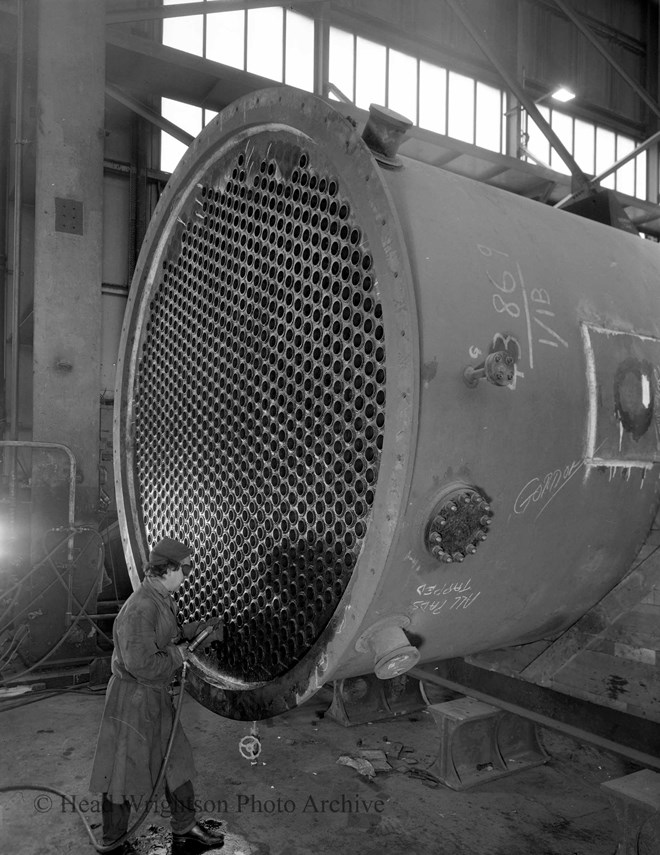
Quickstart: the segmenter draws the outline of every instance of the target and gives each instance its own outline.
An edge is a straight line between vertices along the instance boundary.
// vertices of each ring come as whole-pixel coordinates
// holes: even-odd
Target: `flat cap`
[[[148,561],[154,565],[161,565],[169,562],[180,563],[183,559],[192,555],[192,549],[187,545],[168,537],[164,537],[150,551]]]

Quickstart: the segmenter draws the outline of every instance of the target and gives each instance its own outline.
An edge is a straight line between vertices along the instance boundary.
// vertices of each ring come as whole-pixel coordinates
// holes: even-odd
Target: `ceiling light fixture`
[[[552,92],[550,96],[555,100],[559,101],[563,103],[573,100],[576,96],[574,92],[563,86],[559,86],[556,90]]]

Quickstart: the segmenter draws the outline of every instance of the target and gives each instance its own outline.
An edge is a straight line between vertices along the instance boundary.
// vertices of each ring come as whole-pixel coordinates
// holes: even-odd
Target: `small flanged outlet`
[[[436,506],[426,527],[425,536],[425,545],[430,554],[440,563],[461,563],[467,556],[475,553],[480,543],[487,538],[493,515],[492,510],[485,496],[474,487],[457,487],[449,493]]]

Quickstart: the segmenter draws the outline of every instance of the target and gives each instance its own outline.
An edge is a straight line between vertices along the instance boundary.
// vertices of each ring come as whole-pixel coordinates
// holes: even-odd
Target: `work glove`
[[[189,657],[188,643],[180,643],[175,645],[174,645],[177,649],[181,655],[184,663]]]
[[[189,641],[193,641],[203,632],[209,627],[213,628],[211,632],[203,641],[201,645],[206,646],[214,641],[223,641],[223,623],[221,618],[217,617],[213,617],[207,620],[191,622],[183,625],[182,629],[182,633],[185,639]]]

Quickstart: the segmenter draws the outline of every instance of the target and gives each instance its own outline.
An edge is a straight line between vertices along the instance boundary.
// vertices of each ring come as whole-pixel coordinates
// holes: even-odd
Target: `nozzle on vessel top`
[[[371,150],[378,161],[390,167],[398,167],[402,165],[397,155],[398,149],[407,131],[412,125],[412,121],[400,114],[379,105],[371,104],[369,110],[369,118],[363,132],[362,137]]]

